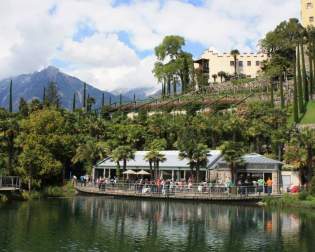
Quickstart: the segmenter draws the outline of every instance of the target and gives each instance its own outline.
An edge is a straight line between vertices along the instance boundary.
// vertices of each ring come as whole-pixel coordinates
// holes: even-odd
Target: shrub
[[[310,194],[306,191],[301,191],[298,196],[299,200],[306,201],[304,200],[308,200],[307,199],[309,195]]]
[[[51,186],[47,187],[44,191],[45,196],[50,197],[62,197],[64,194],[63,188],[62,187],[54,186]]]
[[[41,194],[39,192],[35,191],[30,192],[26,191],[23,191],[21,194],[22,199],[24,200],[39,199],[41,198]]]
[[[0,203],[4,203],[8,201],[8,197],[5,195],[0,194]]]

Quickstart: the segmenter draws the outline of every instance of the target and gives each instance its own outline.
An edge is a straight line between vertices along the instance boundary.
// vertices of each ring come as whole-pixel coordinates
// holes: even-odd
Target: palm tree
[[[233,49],[233,51],[232,49],[230,53],[233,57],[234,61],[234,74],[236,77],[237,73],[237,56],[241,54],[240,53],[238,49]]]
[[[96,162],[105,157],[106,153],[106,146],[104,142],[96,142],[92,140],[88,140],[85,144],[80,145],[76,150],[76,152],[71,161],[72,161],[73,164],[79,163],[83,163],[88,173],[91,171],[92,166],[96,164]]]
[[[196,182],[199,183],[199,177],[200,167],[203,166],[206,168],[208,163],[208,152],[209,154],[208,146],[204,144],[198,144],[194,151],[192,158],[193,158],[192,160],[196,169]]]
[[[181,150],[179,154],[179,157],[181,160],[186,159],[190,160],[188,161],[192,174],[194,173],[194,169],[195,169],[196,175],[196,181],[198,184],[199,180],[199,174],[200,168],[203,164],[204,165],[206,166],[208,158],[207,157],[208,152],[209,154],[208,148],[205,144],[199,143],[197,145],[192,148],[191,147],[193,146],[191,146],[185,150]]]
[[[218,75],[220,78],[221,84],[223,82],[223,78],[225,78],[226,74],[224,71],[220,71],[219,73],[218,71]]]
[[[230,141],[226,141],[221,147],[222,152],[224,160],[228,163],[228,165],[231,171],[231,175],[232,181],[235,185],[236,184],[237,172],[237,165],[242,164],[243,160],[242,159],[243,153],[244,155],[244,150],[242,145],[240,142]]]
[[[216,80],[218,76],[217,74],[213,74],[212,77],[214,79],[214,83],[216,83]]]
[[[151,150],[145,155],[144,160],[145,160],[149,162],[150,170],[151,177],[153,178],[155,177],[153,173],[153,164],[156,157],[156,151],[152,150]]]
[[[164,162],[166,160],[165,155],[160,152],[160,151],[165,149],[166,147],[166,140],[164,139],[156,139],[152,141],[149,146],[149,151],[144,158],[146,160],[149,162],[151,175],[152,176],[155,178],[159,176],[159,164],[160,162]],[[152,167],[154,164],[154,173],[153,175]]]
[[[112,160],[116,162],[117,166],[117,176],[120,176],[120,161],[123,161],[123,171],[126,171],[127,161],[132,160],[135,158],[135,151],[132,147],[128,146],[124,145],[126,146],[120,146],[116,148],[111,152],[110,156]]]

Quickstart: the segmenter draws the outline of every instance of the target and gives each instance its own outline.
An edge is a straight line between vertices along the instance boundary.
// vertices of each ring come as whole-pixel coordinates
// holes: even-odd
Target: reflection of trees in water
[[[301,222],[299,232],[299,245],[306,251],[314,251],[315,249],[315,234],[314,230],[315,222],[314,216],[310,216],[308,212],[303,212],[301,213],[300,214],[300,218]],[[312,225],[309,224],[312,223]]]
[[[6,230],[6,232],[0,232],[0,241],[4,248],[10,248],[10,244],[17,246],[25,241],[46,247],[49,252],[59,244],[73,248],[79,246],[82,250],[90,248],[94,244],[105,251],[168,251],[206,251],[211,249],[227,251],[250,250],[258,249],[284,251],[293,248],[298,249],[300,245],[307,251],[314,247],[315,234],[314,227],[315,216],[311,217],[307,214],[293,215],[278,211],[271,211],[261,208],[199,203],[128,200],[101,198],[76,198],[65,200],[29,202],[21,204],[14,211],[0,212],[0,231]]]

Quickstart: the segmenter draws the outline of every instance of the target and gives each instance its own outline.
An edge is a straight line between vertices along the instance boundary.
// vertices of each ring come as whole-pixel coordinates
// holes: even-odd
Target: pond
[[[260,207],[203,203],[152,201],[114,199],[103,197],[76,197],[64,199],[53,199],[24,202],[16,202],[0,206],[0,251],[96,251],[148,251],[152,252],[159,251],[297,251],[314,251],[315,245],[315,214],[310,211],[290,212],[279,210],[269,210]]]

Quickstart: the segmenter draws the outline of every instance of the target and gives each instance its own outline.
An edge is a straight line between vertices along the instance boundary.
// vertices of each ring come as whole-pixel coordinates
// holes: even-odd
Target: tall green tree
[[[244,153],[244,148],[241,142],[227,141],[225,142],[224,142],[220,148],[221,148],[223,157],[225,161],[226,162],[227,162],[230,168],[231,172],[231,179],[234,184],[236,184],[237,174],[237,166],[243,163],[242,157]]]
[[[86,105],[87,95],[87,86],[85,82],[83,85],[83,107],[86,111],[87,103]]]
[[[12,89],[13,83],[12,85],[12,80],[10,81],[9,94],[9,112],[12,113],[13,111],[13,96]]]
[[[302,73],[302,81],[304,89],[304,93],[305,107],[308,102],[309,100],[309,90],[308,79],[306,71],[306,67],[305,56],[304,45],[303,40],[302,38],[301,49],[301,55]]]
[[[60,97],[58,93],[58,91],[57,84],[55,82],[51,82],[47,87],[46,96],[46,102],[48,106],[54,107],[58,108],[60,105]]]
[[[92,171],[93,165],[94,165],[100,160],[104,158],[107,154],[106,148],[107,148],[106,144],[103,142],[96,142],[96,141],[92,139],[88,139],[86,142],[78,146],[74,155],[71,160],[73,164],[75,164],[82,163],[86,172],[89,173]]]
[[[18,160],[18,173],[22,178],[28,185],[28,190],[30,191],[32,190],[32,186],[36,185],[37,188],[40,188],[42,184],[42,180],[47,176],[51,176],[60,172],[62,168],[62,164],[54,158],[50,152],[41,145],[36,143],[36,141],[30,141],[23,146],[23,150]]]
[[[149,150],[144,159],[149,162],[150,167],[150,171],[152,178],[156,178],[160,176],[159,171],[159,165],[160,163],[165,161],[166,159],[164,154],[160,152],[163,150],[165,150],[167,144],[165,139],[154,139],[149,145]],[[152,167],[153,169],[154,167],[154,173],[153,171]]]
[[[231,50],[230,54],[231,54],[234,60],[234,74],[236,77],[237,73],[237,58],[240,54],[239,50],[238,49],[235,49]]]
[[[29,110],[27,102],[22,98],[20,98],[19,105],[19,110],[20,114],[24,117],[27,117],[29,114]]]
[[[218,76],[220,77],[220,81],[222,84],[224,77],[225,79],[226,73],[224,71],[220,71],[219,73],[218,71]]]
[[[116,176],[120,177],[121,176],[120,169],[121,165],[120,164],[121,160],[123,163],[123,171],[125,171],[126,170],[127,162],[130,160],[134,159],[135,150],[130,146],[126,146],[126,145],[124,146],[120,146],[116,148],[111,152],[110,156],[112,160],[116,162],[117,165]]]
[[[46,89],[44,86],[43,90],[43,94],[42,103],[44,106],[46,103]]]
[[[304,99],[303,92],[303,85],[301,69],[301,56],[300,45],[298,42],[297,49],[297,58],[296,56],[297,64],[297,81],[298,93],[299,111],[302,115],[305,111]]]
[[[179,36],[166,36],[163,40],[161,44],[155,48],[155,52],[157,59],[154,67],[153,72],[159,83],[161,83],[163,92],[162,96],[169,95],[171,94],[171,86],[173,86],[173,94],[176,95],[177,91],[177,85],[180,84],[182,89],[183,93],[187,91],[193,74],[193,64],[192,55],[188,53],[183,50],[183,46],[185,45],[185,39]]]
[[[299,119],[299,110],[298,105],[299,107],[298,100],[298,95],[297,78],[295,63],[293,69],[294,69],[293,84],[293,114],[294,122],[297,123],[298,123]]]
[[[76,95],[74,92],[73,96],[72,107],[72,111],[75,112],[76,108]]]

